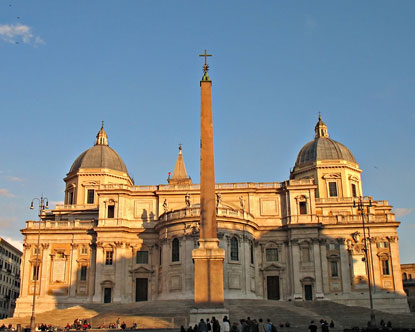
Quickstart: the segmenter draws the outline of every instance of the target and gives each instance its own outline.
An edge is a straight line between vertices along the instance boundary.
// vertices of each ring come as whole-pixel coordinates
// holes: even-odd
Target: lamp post
[[[369,266],[368,253],[366,234],[366,230],[364,214],[364,209],[365,205],[364,204],[363,198],[361,195],[358,202],[354,201],[354,207],[357,207],[357,210],[361,213],[362,221],[363,232],[364,244],[364,249],[365,256],[364,261],[365,259],[367,273],[368,277],[369,298],[370,306],[370,327],[375,327],[376,325],[375,313],[374,312],[372,294],[372,285],[371,274]],[[371,199],[370,201],[369,199],[369,203],[367,206],[367,213],[368,223],[369,221],[369,209],[372,205]]]
[[[35,268],[36,268],[34,276],[35,276],[34,281],[33,297],[32,308],[32,312],[30,320],[30,326],[31,332],[35,332],[35,310],[36,300],[37,282],[39,278],[40,264],[39,253],[40,255],[40,243],[41,217],[41,213],[46,209],[48,209],[48,199],[42,194],[40,198],[36,198],[32,199],[30,207],[32,211],[34,208],[34,201],[39,201],[39,214],[38,212],[39,217],[38,234],[37,238],[36,257],[36,263]]]

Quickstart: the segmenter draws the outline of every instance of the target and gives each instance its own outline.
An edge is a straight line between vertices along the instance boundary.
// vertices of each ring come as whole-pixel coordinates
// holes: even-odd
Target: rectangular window
[[[33,254],[35,255],[39,255],[39,250],[36,246],[33,250]],[[7,266],[7,263],[6,264]]]
[[[74,202],[74,194],[72,190],[68,195],[69,195],[68,200],[68,204],[72,205]]]
[[[335,182],[329,182],[329,196],[332,197],[336,197],[338,196],[337,191],[337,183]]]
[[[357,188],[356,184],[351,184],[352,191],[352,195],[353,197],[357,197]]]
[[[299,202],[299,206],[300,214],[305,215],[303,214],[307,214],[307,202]]]
[[[113,205],[109,205],[108,208],[108,218],[114,218],[114,216],[115,206]]]
[[[37,266],[33,266],[33,270],[32,279],[34,281],[36,280],[37,282],[39,275],[39,265],[35,265]]]
[[[94,204],[94,190],[92,189],[88,189],[87,192],[87,204]]]
[[[139,264],[148,264],[148,251],[138,251],[137,254],[136,259],[136,263]]]
[[[382,261],[382,271],[383,275],[390,275],[389,262],[389,260],[387,259],[383,260]]]
[[[111,251],[106,251],[105,260],[105,265],[112,265],[113,263],[113,252]]]
[[[278,261],[278,249],[276,248],[267,248],[266,251],[266,261]]]
[[[83,266],[81,267],[80,276],[80,280],[82,281],[86,281],[87,277],[87,266]]]
[[[81,254],[83,255],[87,255],[88,253],[88,248],[86,247],[82,247],[81,250]]]
[[[331,261],[330,264],[331,277],[337,277],[339,276],[338,269],[338,262],[336,261]]]

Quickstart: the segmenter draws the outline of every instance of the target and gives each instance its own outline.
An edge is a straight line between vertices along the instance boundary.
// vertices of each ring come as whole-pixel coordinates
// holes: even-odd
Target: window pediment
[[[334,173],[332,174],[326,174],[321,177],[324,179],[341,179],[341,174],[339,173]]]
[[[134,274],[143,273],[151,273],[155,272],[151,269],[144,266],[141,266],[135,269],[131,270],[130,269],[130,273]]]
[[[268,265],[264,268],[260,270],[267,272],[265,271],[280,271],[286,269],[283,266],[277,263],[272,263]]]

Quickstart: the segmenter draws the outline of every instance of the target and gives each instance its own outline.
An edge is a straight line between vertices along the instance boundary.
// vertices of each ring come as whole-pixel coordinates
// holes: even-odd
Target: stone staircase
[[[311,302],[294,302],[295,307],[311,310],[322,317],[330,317],[334,322],[338,322],[343,328],[350,328],[355,326],[366,327],[367,323],[370,319],[370,310],[369,308],[354,306],[348,306],[329,301],[313,301]],[[382,318],[385,322],[391,321],[394,328],[415,328],[415,313],[391,313],[375,310],[375,315],[378,326]]]
[[[370,309],[359,307],[352,307],[328,301],[290,302],[259,300],[225,300],[225,307],[229,310],[231,323],[242,318],[264,319],[270,318],[277,327],[279,332],[287,332],[308,331],[308,326],[311,320],[315,321],[317,326],[320,319],[335,322],[335,328],[329,331],[341,331],[345,328],[350,328],[354,326],[365,327],[369,318]],[[161,329],[165,330],[179,327],[188,323],[188,314],[193,305],[193,300],[171,300],[165,301],[140,302],[129,304],[107,304],[78,306],[67,309],[53,310],[36,315],[36,322],[50,324],[63,328],[68,322],[72,323],[75,318],[87,319],[91,322],[93,327],[97,327],[104,323],[106,327],[111,322],[115,322],[119,316],[121,322],[125,321],[129,328],[135,321],[140,329]],[[415,313],[401,314],[393,314],[376,311],[377,323],[382,319],[386,322],[389,320],[393,323],[393,327],[415,327]],[[12,318],[0,320],[0,324],[20,324],[24,327],[29,325],[30,316],[18,318]],[[290,322],[290,327],[279,328],[279,324]]]

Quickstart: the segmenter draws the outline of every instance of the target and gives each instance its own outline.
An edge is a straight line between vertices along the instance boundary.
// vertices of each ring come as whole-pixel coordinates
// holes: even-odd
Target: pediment
[[[277,263],[272,263],[268,265],[264,268],[260,270],[267,272],[265,271],[280,271],[286,269],[283,266]]]
[[[140,273],[153,273],[153,270],[150,269],[144,266],[141,266],[137,268],[129,271],[129,272],[133,274]]]

